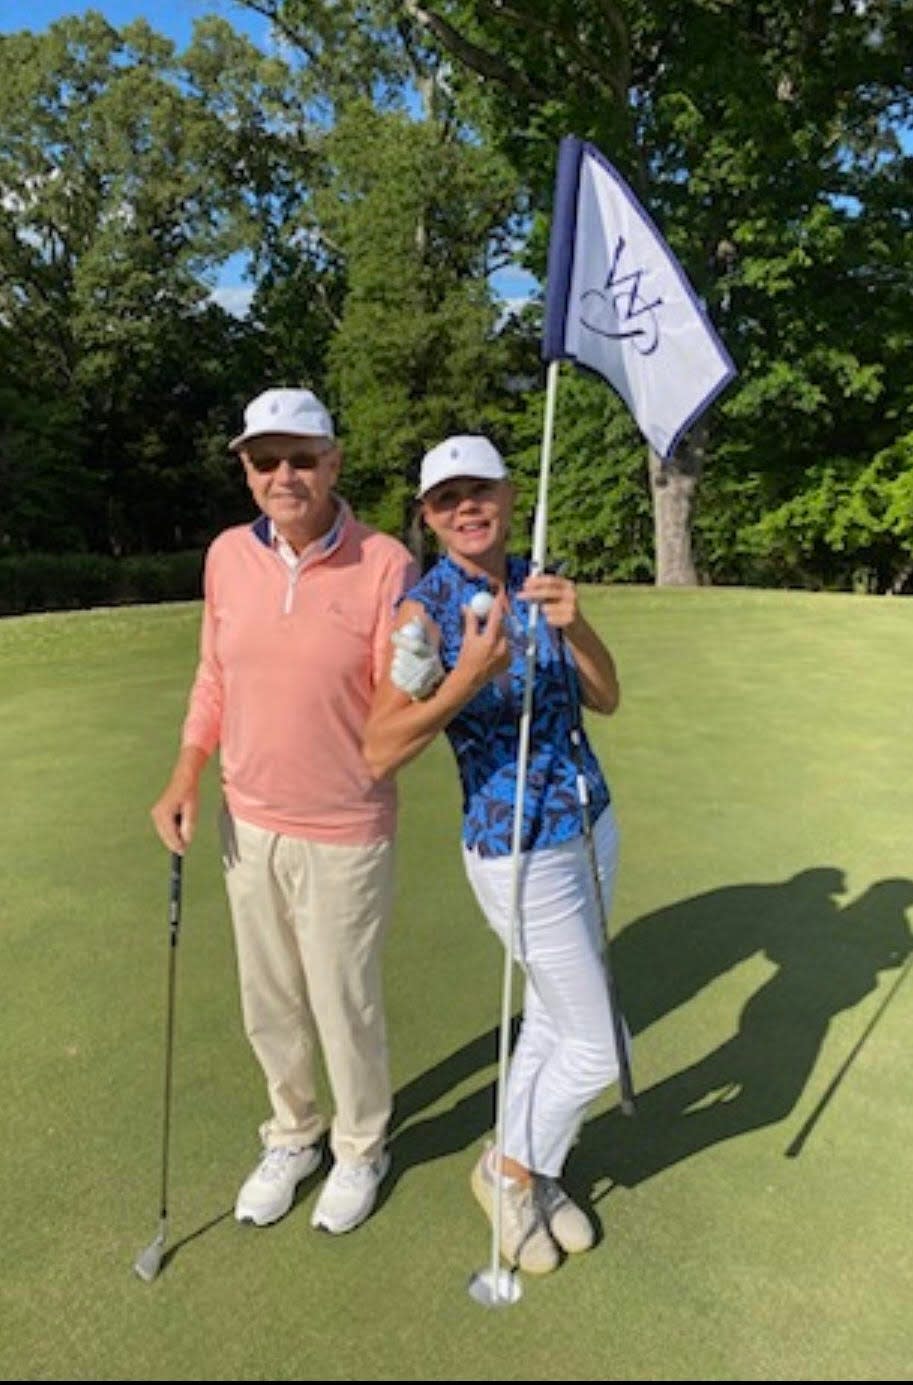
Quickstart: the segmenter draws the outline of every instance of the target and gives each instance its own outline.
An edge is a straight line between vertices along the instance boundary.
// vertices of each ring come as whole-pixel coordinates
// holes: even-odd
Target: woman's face
[[[422,511],[424,519],[443,547],[453,556],[476,562],[503,554],[508,536],[514,500],[513,485],[507,480],[494,481],[468,477],[456,477],[440,483],[424,497]]]

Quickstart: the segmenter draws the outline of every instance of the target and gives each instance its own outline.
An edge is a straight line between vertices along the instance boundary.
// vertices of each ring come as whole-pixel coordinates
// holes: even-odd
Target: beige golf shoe
[[[500,1250],[506,1260],[526,1272],[541,1275],[553,1271],[559,1263],[559,1252],[546,1227],[542,1214],[536,1205],[533,1185],[526,1186],[509,1179],[501,1184],[501,1202]],[[490,1221],[494,1222],[495,1181],[486,1150],[480,1157],[473,1169],[470,1181],[476,1199]]]
[[[590,1220],[582,1210],[568,1195],[557,1179],[544,1176],[535,1176],[535,1200],[552,1236],[562,1250],[568,1253],[581,1253],[591,1249],[595,1241],[595,1230]]]

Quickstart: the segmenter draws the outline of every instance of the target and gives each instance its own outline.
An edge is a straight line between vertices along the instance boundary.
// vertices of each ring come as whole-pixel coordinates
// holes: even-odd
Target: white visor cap
[[[229,450],[237,452],[247,441],[260,436],[277,434],[294,436],[334,438],[333,422],[329,412],[313,392],[306,389],[275,388],[266,390],[249,403],[244,412],[244,431],[229,443]]]
[[[456,435],[447,438],[426,453],[422,461],[419,487],[417,493],[418,498],[424,497],[429,491],[443,482],[458,477],[469,477],[494,481],[506,479],[508,473],[503,458],[486,437],[479,435]]]

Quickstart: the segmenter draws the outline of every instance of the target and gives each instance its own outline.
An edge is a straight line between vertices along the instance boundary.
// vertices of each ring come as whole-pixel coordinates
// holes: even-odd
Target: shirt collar
[[[448,566],[450,571],[458,577],[466,590],[477,591],[491,591],[492,580],[484,576],[471,574],[450,556],[446,554],[441,561]],[[506,562],[506,588],[509,593],[522,585],[526,574],[526,563],[523,558],[508,554]]]
[[[268,536],[269,544],[283,559],[290,566],[297,566],[323,556],[337,546],[341,539],[343,531],[351,513],[347,503],[339,496],[334,493],[333,497],[337,506],[337,513],[329,530],[311,543],[299,554],[292,547],[277,531],[272,521],[268,520]]]

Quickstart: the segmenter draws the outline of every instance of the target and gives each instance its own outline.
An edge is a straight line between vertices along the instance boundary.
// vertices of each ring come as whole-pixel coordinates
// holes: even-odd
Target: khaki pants
[[[393,843],[387,840],[364,846],[329,845],[273,833],[231,817],[226,808],[221,821],[224,873],[235,935],[245,1030],[266,1078],[273,1115],[259,1130],[265,1146],[295,1146],[315,1143],[327,1126],[317,1106],[314,1078],[315,1047],[319,1041],[336,1108],[329,1141],[335,1157],[344,1162],[371,1160],[381,1150],[392,1107],[381,977],[381,951],[392,905]]]

